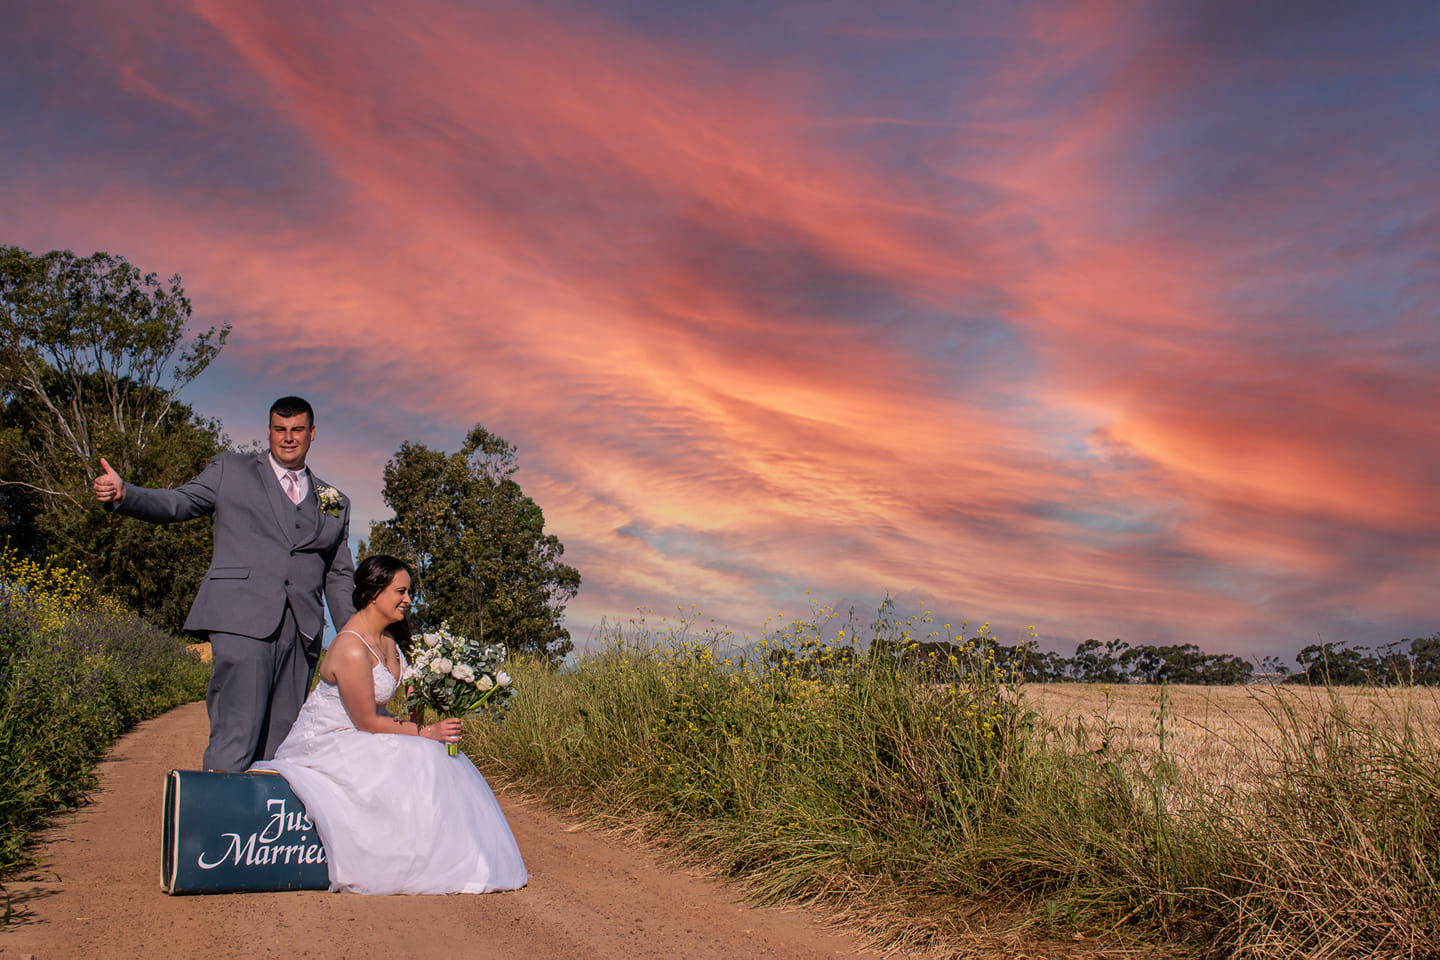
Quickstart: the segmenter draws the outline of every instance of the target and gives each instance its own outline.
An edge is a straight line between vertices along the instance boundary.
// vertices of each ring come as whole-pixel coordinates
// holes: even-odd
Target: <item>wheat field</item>
[[[1052,683],[1026,685],[1023,695],[1030,708],[1043,716],[1071,745],[1092,750],[1132,751],[1141,760],[1154,763],[1162,754],[1169,757],[1182,773],[1213,788],[1240,787],[1274,769],[1282,728],[1293,731],[1298,724],[1321,738],[1338,705],[1357,719],[1398,731],[1406,729],[1440,743],[1440,690],[1429,688],[1317,687],[1298,685],[1197,686],[1184,685]]]

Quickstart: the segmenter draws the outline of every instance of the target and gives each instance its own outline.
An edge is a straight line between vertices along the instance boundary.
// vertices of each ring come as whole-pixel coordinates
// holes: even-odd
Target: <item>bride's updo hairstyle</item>
[[[363,559],[356,568],[353,581],[352,602],[357,612],[370,604],[390,585],[397,573],[404,571],[413,578],[413,573],[405,562],[393,556],[382,554],[374,554]],[[403,618],[386,629],[402,652],[408,653],[411,643],[411,633],[407,622]]]

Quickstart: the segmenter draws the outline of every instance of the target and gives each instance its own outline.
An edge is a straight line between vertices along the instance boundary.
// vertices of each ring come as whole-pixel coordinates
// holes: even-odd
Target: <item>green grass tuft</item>
[[[821,623],[795,624],[743,654],[722,635],[694,637],[688,621],[654,636],[643,621],[610,631],[603,648],[564,673],[524,660],[512,664],[519,692],[503,722],[470,724],[466,747],[486,771],[607,824],[625,824],[683,849],[718,874],[740,879],[760,902],[815,902],[860,922],[880,945],[943,948],[988,927],[1049,937],[1122,935],[1222,955],[1263,957],[1436,955],[1440,945],[1434,865],[1440,831],[1440,772],[1434,742],[1403,717],[1396,727],[1354,717],[1336,700],[1319,739],[1297,713],[1267,762],[1272,772],[1246,791],[1210,790],[1166,756],[1082,744],[1032,712],[1022,686],[989,658],[986,637],[950,638],[960,652],[943,664],[925,653],[905,625],[880,619],[862,644],[820,641]]]

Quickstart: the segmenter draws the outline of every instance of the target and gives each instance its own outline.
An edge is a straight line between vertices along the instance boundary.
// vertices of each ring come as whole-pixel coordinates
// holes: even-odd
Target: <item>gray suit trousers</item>
[[[211,735],[202,763],[206,770],[243,772],[255,761],[271,759],[296,718],[307,695],[319,655],[318,639],[306,639],[299,631],[292,611],[287,603],[278,629],[268,637],[261,639],[219,632],[208,633],[213,659],[213,672],[206,699]]]

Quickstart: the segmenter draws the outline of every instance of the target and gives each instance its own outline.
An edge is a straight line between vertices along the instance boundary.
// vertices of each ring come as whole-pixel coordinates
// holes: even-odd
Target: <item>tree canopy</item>
[[[502,642],[512,651],[540,652],[556,664],[574,647],[562,620],[565,604],[578,592],[580,572],[562,562],[564,547],[555,535],[545,533],[543,512],[513,478],[518,467],[516,447],[477,423],[458,452],[450,454],[406,441],[385,466],[383,496],[395,518],[374,523],[362,553],[388,553],[405,559],[414,569],[412,621],[422,631],[447,621],[452,631],[488,642]]]
[[[202,523],[165,527],[133,522],[120,523],[105,515],[88,488],[103,455],[127,481],[172,487],[195,475],[226,444],[217,423],[197,416],[176,394],[212,362],[228,335],[228,325],[185,339],[192,308],[177,276],[162,284],[153,273],[145,275],[123,258],[99,252],[85,259],[63,250],[35,256],[15,246],[0,247],[0,534],[27,556],[54,556],[63,563],[84,565],[102,587],[157,624],[178,630],[210,558],[210,529]]]
[[[54,251],[37,256],[10,245],[0,248],[0,382],[6,398],[28,396],[41,418],[36,428],[42,447],[19,454],[34,477],[30,484],[51,499],[74,499],[66,485],[77,469],[94,471],[102,454],[123,474],[155,434],[164,430],[180,390],[203,372],[219,352],[229,333],[228,323],[184,341],[192,307],[177,274],[162,284],[154,273],[143,274],[123,258],[101,252],[82,259],[69,251]]]

